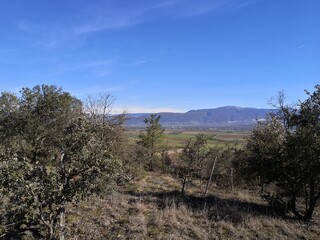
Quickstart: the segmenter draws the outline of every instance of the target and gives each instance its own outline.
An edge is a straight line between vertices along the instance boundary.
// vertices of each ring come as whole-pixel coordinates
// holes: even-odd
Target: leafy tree
[[[281,112],[268,119],[266,123],[260,123],[257,128],[252,131],[245,149],[245,160],[241,168],[247,177],[255,176],[259,179],[261,186],[265,185],[268,189],[261,188],[267,200],[281,205],[283,210],[287,209],[294,213],[299,219],[306,220],[310,220],[317,202],[320,196],[320,109],[320,86],[317,84],[316,89],[313,93],[308,93],[308,98],[299,104],[298,108],[293,109],[282,104],[280,108]],[[304,203],[304,210],[301,209],[300,201]]]
[[[275,117],[269,117],[266,122],[259,122],[257,126],[251,133],[247,139],[246,149],[248,154],[246,157],[246,165],[244,169],[243,168],[244,177],[248,177],[250,179],[254,179],[258,180],[262,193],[266,184],[270,184],[280,174],[279,172],[281,164],[283,155],[282,154],[285,150],[285,141],[286,131],[282,124]]]
[[[207,142],[205,135],[200,134],[197,135],[195,140],[189,139],[186,143],[184,147],[180,156],[180,163],[175,167],[175,171],[181,180],[182,187],[181,192],[184,196],[187,185],[192,179],[201,177],[201,173],[203,166],[204,160],[206,156],[207,152],[206,146]]]
[[[149,118],[145,118],[144,121],[147,125],[145,132],[143,132],[139,134],[139,138],[138,145],[142,146],[146,151],[146,153],[149,163],[149,170],[153,171],[154,167],[155,153],[159,152],[160,148],[161,148],[164,137],[164,130],[159,122],[161,117],[160,115],[158,116],[155,114],[151,114]]]
[[[114,158],[112,149],[115,144],[114,138],[106,136],[115,135],[118,129],[103,121],[92,121],[93,115],[84,112],[80,101],[61,89],[54,86],[41,85],[31,89],[23,88],[20,96],[10,93],[1,93],[0,101],[0,190],[5,203],[5,210],[2,214],[1,219],[5,226],[4,233],[5,238],[17,238],[27,232],[32,232],[34,238],[56,239],[59,233],[60,240],[65,238],[65,209],[67,203],[75,202],[101,189],[100,182],[112,182],[119,171],[120,163]],[[114,125],[121,125],[121,121]],[[105,120],[105,115],[100,117]]]
[[[288,182],[289,189],[283,193],[290,196],[288,205],[295,215],[301,219],[307,220],[311,219],[315,207],[320,197],[320,85],[316,85],[316,90],[312,93],[307,92],[308,98],[299,104],[299,109],[293,112],[289,124],[290,130],[288,134],[286,145],[288,162],[285,162],[284,169],[290,170],[283,175]],[[299,212],[297,202],[299,197],[303,197],[304,207],[304,212]],[[284,188],[283,184],[281,187]]]

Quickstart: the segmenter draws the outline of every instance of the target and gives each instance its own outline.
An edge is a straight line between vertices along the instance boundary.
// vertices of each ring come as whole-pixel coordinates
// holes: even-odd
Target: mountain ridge
[[[216,108],[202,109],[190,110],[184,113],[164,112],[156,113],[157,115],[161,115],[160,123],[165,127],[186,127],[229,128],[251,128],[257,124],[257,120],[264,120],[268,113],[276,111],[274,109],[260,108],[245,107],[229,106],[223,106]],[[138,115],[133,113],[134,114],[128,114],[129,118],[126,124],[129,127],[145,127],[144,119],[149,116],[150,113],[147,113]]]

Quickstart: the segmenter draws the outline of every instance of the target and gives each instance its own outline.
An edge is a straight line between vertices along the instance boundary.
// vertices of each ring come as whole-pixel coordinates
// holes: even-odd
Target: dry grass
[[[191,239],[320,239],[319,218],[308,224],[291,219],[284,219],[273,216],[269,208],[263,204],[259,198],[252,196],[244,191],[234,194],[214,189],[214,195],[204,198],[198,195],[191,195],[187,197],[183,197],[176,191],[179,181],[169,176],[155,173],[150,173],[141,179],[119,189],[118,193],[113,195],[108,199],[104,200],[93,197],[71,209],[68,214],[69,230],[69,239]]]

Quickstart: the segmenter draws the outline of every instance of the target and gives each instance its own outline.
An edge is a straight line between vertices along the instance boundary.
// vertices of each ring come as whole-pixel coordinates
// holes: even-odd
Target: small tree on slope
[[[155,153],[159,151],[164,138],[164,130],[159,122],[161,117],[160,115],[158,116],[155,114],[151,114],[150,117],[145,119],[144,121],[147,125],[145,132],[143,132],[139,134],[139,138],[138,145],[142,146],[145,149],[147,153],[147,157],[149,162],[149,170],[153,171],[154,169],[154,163]]]

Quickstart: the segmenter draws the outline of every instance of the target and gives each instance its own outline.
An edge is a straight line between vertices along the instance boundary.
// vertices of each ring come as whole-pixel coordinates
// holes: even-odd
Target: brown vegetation
[[[209,196],[205,198],[200,195],[197,186],[190,187],[185,198],[177,191],[180,185],[179,181],[169,175],[152,172],[148,172],[145,176],[138,180],[129,183],[121,187],[108,199],[101,199],[93,197],[73,208],[70,212],[68,221],[70,229],[69,234],[70,239],[319,239],[320,235],[318,216],[310,223],[299,222],[290,217],[280,218],[275,215],[271,208],[261,201],[259,197],[248,191],[238,191],[234,193],[216,188],[211,189]]]

